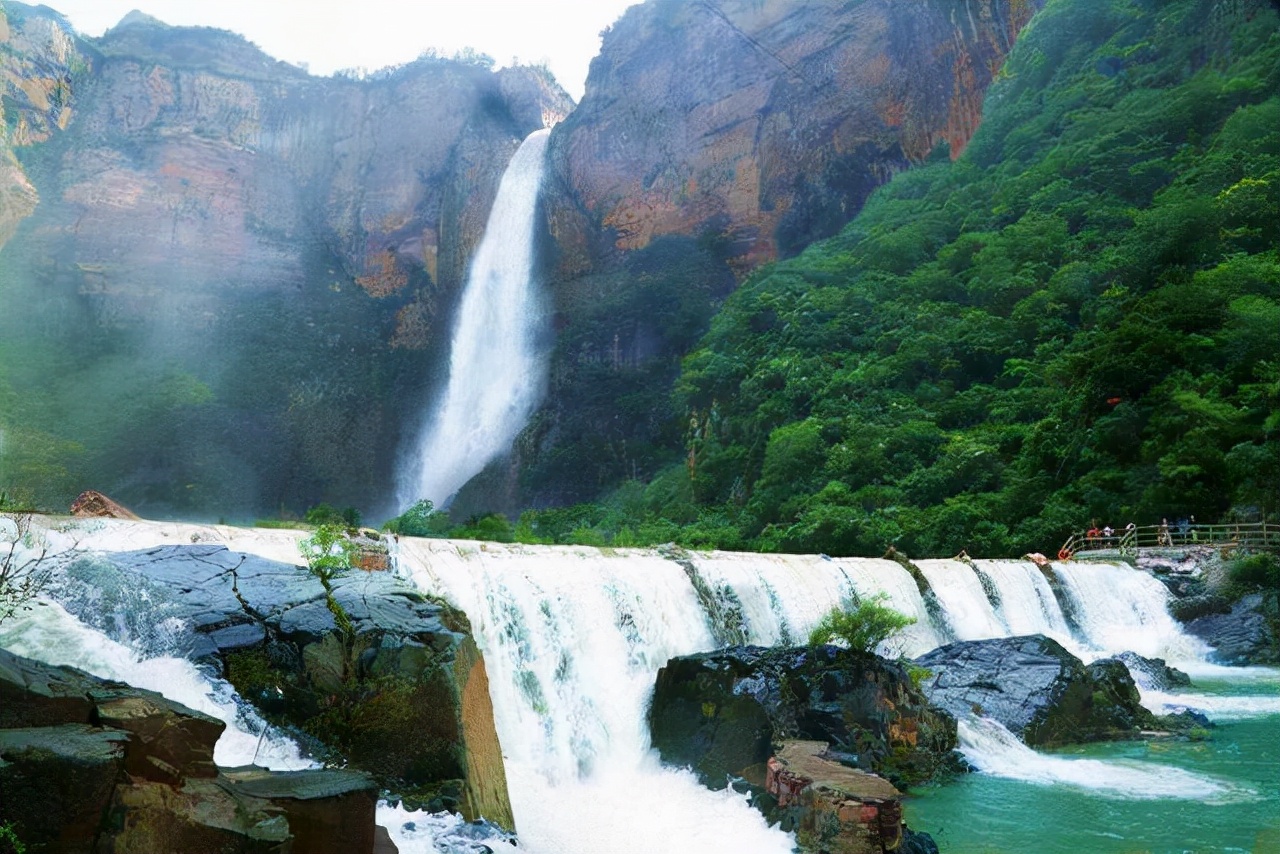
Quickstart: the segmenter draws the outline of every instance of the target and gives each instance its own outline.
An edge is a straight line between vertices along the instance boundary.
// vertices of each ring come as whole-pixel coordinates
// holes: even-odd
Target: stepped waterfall
[[[801,643],[822,614],[852,596],[887,596],[887,604],[919,621],[882,652],[913,657],[948,641],[1041,633],[1054,637],[1086,661],[1128,650],[1168,659],[1204,678],[1219,678],[1229,669],[1208,664],[1208,650],[1167,614],[1168,591],[1159,580],[1126,564],[1055,563],[1044,570],[1025,560],[917,560],[925,589],[904,566],[891,560],[670,550],[511,545],[405,537],[393,549],[393,572],[422,591],[447,598],[466,612],[485,660],[521,850],[542,854],[636,854],[661,850],[763,854],[791,852],[793,839],[765,822],[741,794],[704,789],[689,771],[662,766],[650,746],[645,712],[657,672],[670,657],[716,649],[728,639],[761,645]],[[131,641],[123,628],[110,641],[51,603],[2,628],[0,644],[16,652],[134,682],[228,720],[227,745],[218,761],[300,767],[307,763],[286,739],[269,738],[237,708],[232,690],[177,658],[141,662],[119,643]],[[1257,794],[1210,774],[1145,761],[1052,755],[1031,750],[989,719],[976,717],[961,724],[962,750],[984,776],[1024,785],[1063,787],[1113,801],[1239,803]],[[112,523],[78,536],[81,548],[121,551],[183,541],[221,541],[234,550],[291,562],[296,536],[286,532],[150,523]],[[1144,692],[1144,702],[1158,712],[1189,705],[1223,721],[1280,714],[1276,672],[1260,669],[1237,678],[1256,678],[1269,687],[1226,695]],[[450,842],[460,820],[453,816],[414,814],[385,804],[379,812],[403,851],[452,854],[479,850]]]
[[[541,398],[545,384],[544,357],[540,343],[546,316],[532,286],[536,213],[549,129],[541,129],[528,136],[516,151],[503,176],[480,243],[473,258],[459,306],[452,339],[447,385],[413,451],[408,456],[396,497],[403,508],[424,497],[443,507],[451,496],[495,458],[508,450]]]

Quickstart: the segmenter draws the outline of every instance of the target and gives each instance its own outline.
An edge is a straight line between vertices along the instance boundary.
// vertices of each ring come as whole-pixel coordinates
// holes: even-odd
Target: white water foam
[[[1000,599],[998,616],[1008,629],[1007,636],[1041,634],[1056,640],[1069,650],[1078,654],[1081,645],[1071,634],[1060,606],[1055,597],[1051,586],[1038,567],[1028,561],[998,560],[976,560],[973,565],[994,584]]]
[[[652,552],[568,547],[526,547],[403,538],[398,552],[402,566],[424,590],[445,596],[466,611],[485,658],[516,824],[524,847],[537,854],[644,854],[665,850],[733,853],[784,854],[792,848],[791,837],[767,826],[762,816],[732,791],[707,791],[690,773],[661,767],[651,750],[645,713],[657,671],[671,657],[714,648],[711,632],[683,567]]]
[[[541,398],[545,384],[544,349],[540,341],[547,317],[532,289],[536,211],[549,131],[545,129],[532,133],[515,153],[503,176],[482,239],[474,257],[460,303],[451,348],[448,384],[404,477],[397,496],[402,507],[425,497],[440,506],[490,461],[508,450]]]
[[[960,747],[967,760],[983,773],[1038,785],[1063,785],[1108,797],[1130,800],[1193,800],[1214,803],[1226,803],[1255,797],[1256,793],[1225,781],[1172,766],[1134,760],[1105,760],[1066,757],[1039,753],[1024,744],[1000,723],[992,719],[971,717],[958,721]]]
[[[252,710],[237,703],[237,698],[229,683],[211,680],[186,659],[167,657],[140,659],[132,650],[80,622],[56,603],[42,601],[0,626],[0,646],[16,654],[55,665],[71,666],[102,678],[115,680],[162,694],[169,699],[223,721],[228,726],[215,746],[214,761],[221,766],[257,765],[275,770],[295,770],[317,766],[300,755],[296,743],[268,727]]]
[[[1001,620],[992,606],[977,575],[971,566],[960,560],[914,560],[928,581],[931,589],[944,609],[959,640],[964,641],[1007,637],[1010,630]]]
[[[1124,651],[1131,651],[1147,657],[1157,657],[1173,660],[1203,660],[1209,650],[1203,642],[1186,633],[1168,612],[1169,591],[1158,579],[1126,564],[1054,562],[1052,568],[1071,604],[1086,647],[1098,655],[1111,655]]]

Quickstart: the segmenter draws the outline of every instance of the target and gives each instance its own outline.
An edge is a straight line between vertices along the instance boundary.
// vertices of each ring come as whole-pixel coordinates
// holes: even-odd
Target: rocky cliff
[[[719,303],[752,268],[833,234],[857,213],[871,192],[912,163],[962,152],[980,121],[984,92],[1041,0],[926,0],[919,2],[810,3],[797,0],[653,0],[634,6],[604,35],[601,53],[593,62],[582,103],[552,132],[544,197],[548,231],[547,260],[556,309],[557,337],[548,403],[534,420],[507,472],[494,471],[461,502],[468,510],[582,502],[625,479],[646,479],[681,446],[688,414],[676,411],[669,398],[679,361],[705,332]]]
[[[426,392],[444,324],[508,158],[523,137],[572,104],[545,72],[522,67],[493,72],[485,64],[426,59],[364,79],[318,78],[270,58],[239,36],[213,29],[175,28],[133,13],[100,39],[80,39],[51,11],[7,2],[0,37],[7,145],[0,153],[0,238],[14,233],[4,251],[0,282],[10,381],[19,395],[46,382],[56,356],[58,383],[79,386],[71,424],[38,426],[85,447],[81,468],[140,509],[184,510],[192,504],[249,512],[323,498],[368,506],[390,474],[403,417]],[[127,422],[170,421],[145,454],[119,448]],[[235,468],[255,483],[247,492],[223,485],[214,469]],[[150,411],[115,417],[120,398],[145,399]],[[192,503],[181,492],[203,493]]]

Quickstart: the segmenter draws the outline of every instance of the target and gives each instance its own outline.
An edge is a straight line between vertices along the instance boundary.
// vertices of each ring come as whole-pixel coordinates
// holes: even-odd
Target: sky
[[[42,2],[66,16],[80,33],[97,37],[135,8],[169,24],[210,26],[238,32],[275,58],[308,67],[312,74],[327,75],[339,69],[364,67],[370,71],[413,60],[427,48],[436,48],[446,56],[466,47],[491,55],[501,67],[516,58],[525,63],[546,61],[561,85],[576,99],[580,99],[590,60],[599,51],[599,32],[611,25],[634,0],[354,0],[88,0],[25,0],[33,5]]]

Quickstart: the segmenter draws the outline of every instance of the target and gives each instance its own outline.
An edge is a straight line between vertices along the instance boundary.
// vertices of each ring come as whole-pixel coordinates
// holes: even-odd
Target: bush
[[[1233,585],[1249,590],[1260,588],[1266,590],[1280,590],[1280,563],[1275,556],[1265,553],[1257,553],[1241,557],[1233,561],[1228,567],[1228,576]]]
[[[321,503],[307,510],[304,517],[308,524],[320,526],[325,525],[342,526],[348,529],[358,529],[361,523],[361,514],[355,507],[347,507],[340,510],[326,503]]]
[[[354,544],[348,540],[342,527],[323,523],[311,536],[300,541],[298,545],[299,550],[306,561],[308,570],[319,579],[328,591],[332,579],[343,574],[352,568],[357,550]]]
[[[15,513],[0,513],[0,624],[21,610],[26,610],[48,582],[50,575],[45,559],[47,555],[47,545],[31,530],[32,514],[23,512]]]
[[[854,650],[871,653],[882,643],[902,630],[916,622],[915,618],[904,615],[884,604],[888,597],[883,593],[867,599],[853,598],[847,601],[844,608],[833,608],[815,627],[809,636],[809,646],[817,646],[834,642],[845,645]]]
[[[421,499],[402,514],[386,522],[383,526],[383,530],[400,535],[420,537],[444,537],[449,535],[450,524],[447,513],[435,510],[432,500]]]

